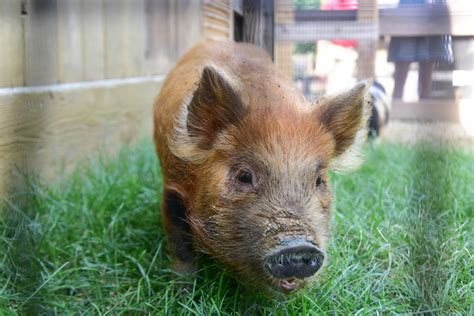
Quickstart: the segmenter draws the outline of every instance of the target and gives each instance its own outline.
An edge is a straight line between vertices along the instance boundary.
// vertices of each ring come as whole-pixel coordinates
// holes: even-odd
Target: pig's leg
[[[186,207],[184,202],[179,193],[174,190],[169,189],[165,189],[163,194],[162,205],[162,214],[168,241],[168,246],[173,258],[173,269],[177,272],[183,274],[190,274],[195,273],[196,269],[193,263],[194,256],[193,241],[189,225],[186,219]]]

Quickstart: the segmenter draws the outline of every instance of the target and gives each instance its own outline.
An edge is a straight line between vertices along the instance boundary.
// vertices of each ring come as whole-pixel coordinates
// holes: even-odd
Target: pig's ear
[[[369,86],[368,82],[361,82],[351,89],[335,95],[327,97],[321,100],[315,110],[317,118],[328,132],[332,135],[335,145],[334,156],[329,167],[338,172],[349,172],[358,168],[362,161],[361,148],[365,141],[367,136],[368,126],[368,121],[371,111],[371,104],[367,95],[367,91]]]
[[[233,125],[236,125],[245,116],[245,109],[237,92],[237,86],[236,81],[232,79],[222,70],[214,66],[206,66],[203,70],[198,84],[196,89],[188,100],[184,102],[178,119],[176,133],[172,146],[173,153],[183,159],[191,162],[202,161],[207,156],[208,152],[213,146],[221,132]]]

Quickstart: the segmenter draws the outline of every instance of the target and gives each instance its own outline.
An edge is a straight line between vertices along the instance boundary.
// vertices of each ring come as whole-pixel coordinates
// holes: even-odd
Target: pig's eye
[[[322,177],[321,176],[318,176],[317,180],[316,178],[316,187],[318,187],[318,188],[322,186],[324,183],[324,181]]]
[[[248,171],[244,170],[240,170],[237,175],[237,177],[238,181],[244,184],[248,184],[252,185],[253,183],[252,174]]]

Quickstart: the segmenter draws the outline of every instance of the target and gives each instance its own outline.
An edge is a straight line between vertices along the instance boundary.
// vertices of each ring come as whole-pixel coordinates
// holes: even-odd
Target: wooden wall
[[[21,14],[21,1],[0,0],[0,87],[11,86],[22,86],[24,83],[24,53],[23,26]]]
[[[204,2],[203,11],[204,35],[206,39],[215,40],[223,40],[232,38],[232,33],[233,19],[231,5],[232,0],[205,0]]]
[[[139,137],[151,135],[151,116],[153,99],[157,94],[166,74],[184,52],[197,42],[210,37],[227,38],[231,36],[231,21],[230,0],[0,0],[0,194],[15,167],[27,164],[30,171],[44,175],[54,174],[58,169],[71,168],[77,160],[99,150],[110,150],[125,142],[130,142]]]
[[[160,76],[140,79],[135,82],[117,82],[109,81],[99,84],[66,87],[36,88],[25,90],[19,87],[10,93],[0,92],[0,176],[0,192],[4,191],[2,187],[9,184],[9,178],[20,169],[27,169],[27,173],[39,173],[45,179],[51,180],[57,175],[74,167],[75,163],[95,152],[113,153],[122,144],[131,143],[136,139],[150,134],[151,126],[151,103],[161,84]]]
[[[23,7],[22,0],[0,0],[0,80],[0,87],[47,85],[61,83],[152,75],[163,73],[192,45],[203,38],[202,9],[203,3],[198,0],[25,0]],[[226,5],[224,1],[206,1],[206,10],[216,2],[217,12],[221,12]]]

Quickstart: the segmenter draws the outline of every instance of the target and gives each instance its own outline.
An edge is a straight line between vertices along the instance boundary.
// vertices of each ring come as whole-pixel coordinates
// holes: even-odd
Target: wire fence
[[[295,80],[297,86],[309,97],[316,97],[323,93],[331,93],[353,84],[358,80],[372,78],[379,82],[391,97],[409,102],[423,99],[437,99],[452,100],[459,96],[472,98],[472,78],[474,74],[474,27],[471,21],[474,16],[474,2],[462,0],[282,0],[277,0],[275,7],[275,60],[280,69]]]

